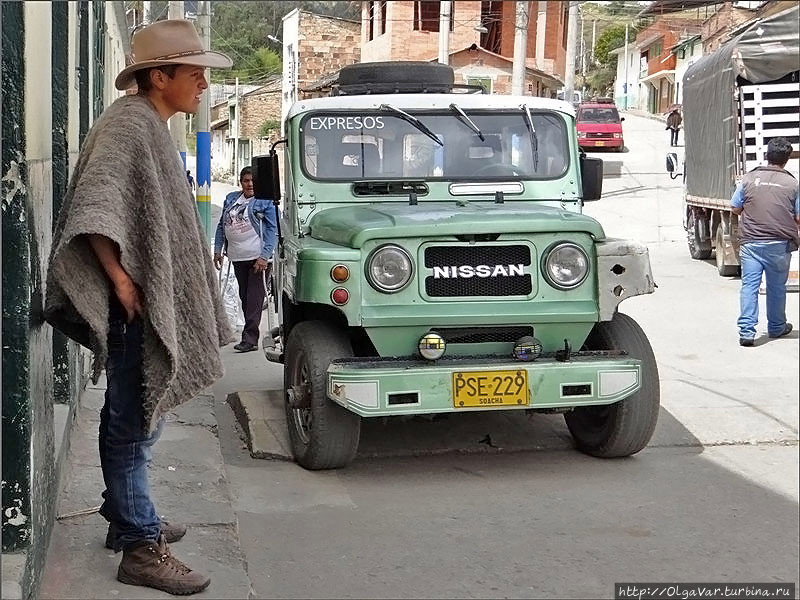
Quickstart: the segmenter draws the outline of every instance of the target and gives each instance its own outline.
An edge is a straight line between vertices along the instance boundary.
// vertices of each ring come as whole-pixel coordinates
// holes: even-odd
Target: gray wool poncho
[[[119,244],[121,265],[143,292],[144,303],[143,380],[143,404],[146,429],[152,433],[161,416],[200,392],[224,374],[219,349],[234,339],[222,306],[211,256],[182,164],[167,127],[149,100],[141,96],[124,96],[108,107],[94,124],[81,151],[55,229],[46,285],[45,318],[51,325],[95,353],[93,376],[95,380],[106,363],[109,307],[109,294],[115,293],[85,234],[102,234]]]

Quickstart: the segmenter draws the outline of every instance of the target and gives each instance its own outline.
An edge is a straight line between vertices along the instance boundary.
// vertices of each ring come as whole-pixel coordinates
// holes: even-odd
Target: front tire
[[[579,450],[593,456],[607,458],[630,456],[645,448],[654,433],[658,418],[660,403],[660,393],[658,369],[651,345],[641,327],[631,317],[617,312],[611,321],[598,323],[587,340],[586,348],[590,350],[624,350],[632,357],[640,360],[642,384],[639,391],[625,399],[609,405],[578,407],[564,414],[565,420]]]
[[[333,469],[345,466],[353,460],[357,451],[360,435],[360,417],[327,398],[327,370],[332,360],[354,356],[346,331],[322,321],[305,321],[296,325],[290,332],[285,350],[284,373],[285,407],[292,452],[297,463],[309,470]]]

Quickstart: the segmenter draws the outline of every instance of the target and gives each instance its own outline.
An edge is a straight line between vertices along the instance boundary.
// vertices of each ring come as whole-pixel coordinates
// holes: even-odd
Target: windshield
[[[331,180],[442,178],[448,180],[501,179],[547,179],[562,176],[569,164],[567,132],[563,119],[554,113],[530,111],[536,134],[538,160],[534,160],[534,146],[523,110],[508,112],[465,111],[468,121],[451,111],[437,114],[413,114],[441,143],[436,141],[409,121],[388,109],[358,113],[314,113],[306,116],[301,125],[304,170],[311,178]],[[475,127],[479,130],[484,139],[480,139]]]
[[[619,123],[619,116],[616,108],[610,106],[608,107],[584,108],[580,109],[577,121],[579,123],[589,123],[604,124]]]

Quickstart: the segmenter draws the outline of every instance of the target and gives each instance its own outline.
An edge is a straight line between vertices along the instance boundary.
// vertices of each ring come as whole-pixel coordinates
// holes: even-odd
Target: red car
[[[613,148],[618,152],[623,151],[624,143],[621,122],[625,119],[620,117],[613,102],[592,101],[582,103],[579,107],[577,113],[577,130],[579,146],[584,149],[603,148]]]

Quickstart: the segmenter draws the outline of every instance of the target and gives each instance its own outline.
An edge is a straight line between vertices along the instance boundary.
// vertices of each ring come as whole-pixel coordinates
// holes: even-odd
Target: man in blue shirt
[[[785,310],[786,290],[791,254],[800,244],[800,198],[797,179],[784,168],[792,154],[792,146],[784,137],[777,137],[769,142],[766,154],[768,165],[755,168],[744,176],[731,199],[732,212],[740,217],[740,260],[742,269],[740,298],[739,341],[741,346],[753,346],[758,318],[758,292],[763,274],[766,278],[767,330],[769,338],[783,337],[792,331],[793,325],[786,321]]]

